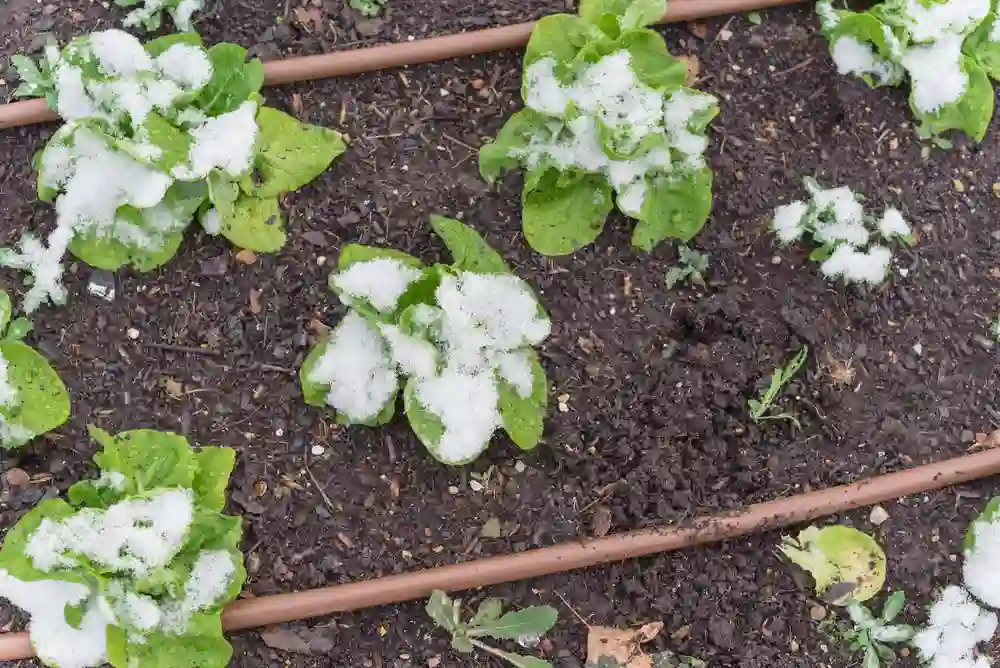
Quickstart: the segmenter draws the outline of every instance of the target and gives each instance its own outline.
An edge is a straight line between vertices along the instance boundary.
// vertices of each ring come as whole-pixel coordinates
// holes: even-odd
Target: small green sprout
[[[386,0],[350,0],[350,6],[363,15],[368,18],[372,18],[378,15],[386,3]]]
[[[761,25],[763,21],[761,15],[757,12],[749,12],[747,16],[748,21],[755,26]]]
[[[794,415],[786,412],[775,413],[773,403],[781,391],[802,366],[808,354],[808,346],[804,346],[785,367],[776,368],[770,379],[769,386],[759,399],[749,399],[748,404],[750,411],[750,416],[754,423],[759,423],[766,420],[788,419],[797,427],[802,427]]]
[[[703,273],[707,271],[708,265],[708,255],[689,248],[685,245],[678,245],[678,253],[680,266],[670,267],[665,274],[664,282],[667,289],[671,289],[683,280],[700,285],[704,285]]]
[[[998,317],[992,324],[990,328],[990,332],[994,339],[1000,344],[1000,317]]]
[[[470,620],[462,622],[462,600],[452,599],[443,591],[435,590],[430,598],[425,610],[437,625],[452,634],[451,648],[462,653],[472,653],[476,648],[506,661],[516,668],[553,668],[550,662],[533,657],[507,652],[482,642],[479,638],[486,637],[515,640],[523,646],[532,646],[555,625],[558,611],[549,606],[534,606],[503,614],[503,601],[498,598],[489,598],[483,601],[474,617]]]
[[[863,668],[880,668],[882,661],[890,662],[895,659],[895,651],[889,644],[906,643],[913,638],[916,632],[911,625],[893,625],[889,623],[903,610],[905,599],[904,591],[896,591],[888,598],[883,606],[881,615],[877,617],[861,603],[853,600],[847,604],[847,610],[855,628],[844,635],[844,639],[850,643],[850,650],[853,652],[864,651]]]

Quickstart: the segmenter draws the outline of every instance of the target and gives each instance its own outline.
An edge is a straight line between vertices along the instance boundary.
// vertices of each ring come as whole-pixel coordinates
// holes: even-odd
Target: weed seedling
[[[880,668],[882,661],[890,662],[895,659],[895,650],[888,645],[908,642],[915,636],[915,629],[909,625],[894,625],[890,623],[902,611],[905,600],[905,592],[897,591],[886,600],[881,615],[877,617],[861,603],[853,600],[846,606],[854,628],[843,636],[850,644],[851,652],[864,651],[863,668]]]
[[[386,0],[350,0],[350,6],[363,15],[368,18],[372,18],[378,15],[385,4]]]
[[[708,255],[683,245],[678,245],[678,252],[679,266],[670,267],[666,272],[664,282],[667,289],[671,289],[682,281],[700,285],[704,285],[704,273],[708,267]]]
[[[550,662],[533,657],[507,652],[482,642],[480,638],[486,637],[515,640],[523,646],[533,646],[539,638],[553,627],[557,618],[557,611],[549,606],[534,606],[503,614],[503,601],[497,597],[484,600],[474,617],[467,621],[462,621],[462,603],[460,599],[452,599],[443,591],[435,590],[429,600],[426,609],[435,624],[452,634],[451,647],[460,653],[470,653],[478,649],[504,660],[516,668],[553,668]]]
[[[772,405],[778,395],[804,363],[808,353],[808,346],[804,346],[785,367],[776,368],[771,377],[768,388],[759,399],[749,399],[748,404],[750,411],[750,416],[754,423],[759,423],[766,420],[786,419],[792,422],[796,427],[801,427],[796,417],[790,413],[785,412],[777,413]]]

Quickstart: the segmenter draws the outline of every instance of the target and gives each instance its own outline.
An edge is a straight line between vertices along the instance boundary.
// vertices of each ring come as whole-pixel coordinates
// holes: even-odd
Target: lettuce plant
[[[375,426],[387,423],[393,416],[401,377],[406,377],[402,400],[412,429],[434,457],[449,465],[469,463],[485,450],[495,430],[501,426],[519,448],[532,449],[540,441],[547,402],[546,375],[533,348],[549,335],[550,322],[529,286],[512,274],[504,261],[475,231],[455,220],[432,216],[432,226],[454,256],[452,264],[427,266],[417,259],[399,251],[348,244],[341,250],[337,271],[330,276],[330,287],[350,309],[338,326],[311,351],[300,369],[300,381],[307,404],[334,409],[339,423]]]
[[[936,138],[943,132],[954,129],[961,130],[979,143],[984,137],[993,113],[994,95],[990,79],[1000,79],[1000,22],[995,4],[988,0],[886,0],[863,12],[835,9],[829,0],[821,0],[817,5],[823,33],[829,40],[831,53],[840,74],[855,74],[871,86],[896,86],[908,78],[911,88],[909,104],[919,123],[922,138]]]
[[[686,64],[670,55],[660,34],[644,27],[664,17],[665,0],[581,0],[579,15],[559,14],[542,18],[535,26],[525,55],[522,94],[526,108],[510,118],[496,139],[480,151],[480,172],[491,183],[503,172],[521,167],[526,171],[522,197],[524,234],[531,247],[546,255],[566,255],[596,240],[615,202],[621,212],[638,220],[632,238],[633,245],[647,252],[668,237],[688,242],[706,222],[712,204],[712,174],[703,156],[708,144],[706,128],[719,109],[713,96],[684,87]]]
[[[58,375],[45,358],[21,341],[32,329],[31,322],[24,318],[11,319],[12,305],[9,295],[0,289],[0,448],[13,448],[23,445],[35,437],[52,430],[66,422],[70,411],[70,402],[66,389]]]
[[[17,250],[3,249],[0,264],[30,271],[34,278],[23,307],[30,312],[46,301],[64,302],[61,259],[67,250],[91,266],[113,271],[125,265],[147,272],[165,263],[177,252],[186,229],[197,214],[207,233],[222,235],[238,246],[260,252],[276,252],[285,242],[278,196],[301,187],[323,172],[346,147],[339,133],[303,123],[262,103],[263,65],[256,59],[247,62],[244,48],[224,43],[205,50],[197,34],[170,35],[145,45],[124,31],[108,30],[72,40],[62,51],[50,45],[38,66],[22,56],[15,61],[24,82],[17,91],[20,96],[43,96],[66,122],[36,157],[39,199],[55,204],[56,226],[45,242],[26,232]]]
[[[193,30],[191,18],[195,12],[203,10],[204,6],[204,0],[114,0],[116,5],[127,8],[133,8],[126,17],[122,25],[127,28],[135,28],[151,31],[157,30],[161,26],[163,13],[169,14],[178,31],[189,31]]]
[[[242,531],[240,518],[222,515],[227,483],[236,458],[233,449],[208,447],[195,452],[181,435],[146,430],[128,431],[115,437],[93,427],[91,433],[104,449],[94,457],[102,472],[98,479],[80,482],[69,488],[68,499],[45,499],[6,534],[0,554],[0,595],[30,614],[29,634],[37,656],[46,665],[61,668],[81,668],[109,663],[116,668],[157,667],[223,668],[229,661],[232,649],[222,634],[221,609],[239,594],[246,576],[239,547]]]
[[[887,244],[895,240],[908,244],[913,244],[911,227],[896,208],[888,207],[879,220],[865,214],[863,206],[858,196],[846,186],[826,190],[813,179],[808,177],[803,180],[811,198],[810,202],[796,201],[776,208],[770,227],[782,244],[789,244],[808,234],[817,245],[810,255],[810,259],[821,262],[821,271],[827,278],[877,285],[884,281],[891,267],[892,253]],[[883,244],[872,242],[873,237],[883,240]]]

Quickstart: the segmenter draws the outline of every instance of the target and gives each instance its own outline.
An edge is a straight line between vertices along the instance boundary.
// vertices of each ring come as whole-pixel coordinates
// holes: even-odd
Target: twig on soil
[[[313,473],[309,465],[309,451],[307,447],[304,452],[304,467],[305,471],[327,507],[332,513],[337,513],[336,507],[325,491],[325,490]]]
[[[442,133],[442,138],[450,141],[471,151],[475,152],[477,150],[471,146],[451,136],[446,133]]]
[[[796,72],[810,65],[815,60],[813,57],[809,57],[801,62],[787,69],[776,72],[772,74],[772,78],[782,76]]]
[[[216,356],[221,355],[221,351],[210,349],[201,348],[161,343],[142,343],[140,347],[156,349],[172,352],[191,354],[197,355]]]
[[[559,591],[553,589],[553,592],[574,615],[590,630],[591,626],[567,600],[563,596]]]

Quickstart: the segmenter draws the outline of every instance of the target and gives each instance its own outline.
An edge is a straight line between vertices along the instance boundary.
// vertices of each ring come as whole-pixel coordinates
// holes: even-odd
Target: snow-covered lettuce
[[[132,8],[122,24],[127,28],[137,28],[149,31],[157,30],[161,26],[163,13],[169,13],[178,31],[189,31],[193,30],[191,18],[195,12],[203,10],[204,6],[204,0],[114,0],[116,5],[128,8]]]
[[[45,358],[21,341],[32,329],[31,322],[24,318],[11,319],[12,304],[8,294],[0,289],[0,448],[13,448],[23,445],[35,437],[52,430],[61,425],[69,418],[70,402],[66,389],[58,375]]]
[[[790,244],[808,233],[818,246],[810,255],[810,259],[822,262],[821,271],[827,278],[877,285],[884,281],[891,267],[892,253],[890,247],[873,241],[877,237],[886,244],[893,241],[913,243],[911,228],[898,210],[892,207],[887,208],[879,220],[865,215],[863,206],[857,195],[847,187],[825,189],[811,177],[803,179],[811,198],[810,202],[798,201],[777,207],[770,226],[781,244]]]
[[[506,171],[520,167],[526,171],[522,198],[524,235],[531,246],[545,255],[566,255],[596,240],[614,204],[625,214],[638,220],[632,239],[634,246],[647,251],[669,237],[687,242],[702,228],[710,212],[712,201],[712,174],[703,157],[708,145],[707,126],[719,110],[714,96],[684,87],[686,64],[670,55],[660,34],[643,27],[664,17],[665,0],[582,0],[578,15],[558,14],[541,19],[534,29],[525,55],[522,94],[526,108],[509,119],[494,142],[481,149],[480,174],[490,182]]]
[[[51,45],[38,65],[22,57],[15,62],[23,78],[20,96],[43,96],[66,122],[36,157],[39,198],[56,206],[56,227],[44,242],[26,232],[17,250],[3,249],[0,264],[31,271],[33,282],[23,305],[29,313],[47,300],[62,304],[66,295],[61,280],[61,260],[67,250],[91,266],[113,271],[127,264],[146,272],[166,263],[175,253],[196,213],[208,234],[221,234],[238,246],[260,252],[276,252],[285,242],[278,196],[306,185],[324,171],[346,148],[340,133],[303,123],[277,110],[262,106],[263,67],[258,59],[247,61],[244,48],[223,42],[206,50],[195,33],[167,36],[143,45],[134,37],[120,30],[108,30],[72,40],[62,51]]]
[[[895,86],[907,78],[911,84],[910,106],[920,123],[920,134],[925,138],[935,137],[948,130],[961,130],[978,142],[984,137],[993,113],[994,95],[990,78],[1000,79],[1000,21],[994,0],[886,0],[863,12],[835,9],[829,0],[822,0],[816,5],[823,32],[829,41],[831,54],[840,74],[855,74],[872,86]]]
[[[102,472],[98,479],[76,483],[68,490],[69,503],[61,499],[45,499],[7,532],[0,554],[0,595],[30,614],[29,634],[37,655],[45,665],[61,668],[82,668],[109,663],[116,668],[176,668],[224,668],[232,651],[222,632],[221,609],[239,594],[246,576],[239,547],[242,531],[240,518],[223,515],[225,489],[236,458],[233,449],[208,447],[194,452],[181,435],[146,430],[128,431],[115,437],[93,427],[91,433],[104,449],[94,457]]]
[[[432,455],[444,463],[456,465],[471,462],[485,450],[496,428],[503,428],[515,444],[526,450],[536,447],[541,437],[547,402],[547,379],[534,348],[550,334],[550,321],[529,285],[512,274],[504,260],[472,229],[455,220],[432,215],[431,224],[453,255],[453,264],[426,266],[414,257],[394,250],[351,245],[342,248],[337,271],[330,276],[330,287],[351,310],[335,329],[310,352],[299,373],[305,402],[315,406],[333,408],[340,423],[377,426],[392,419],[402,376],[406,378],[402,400],[411,426]]]

